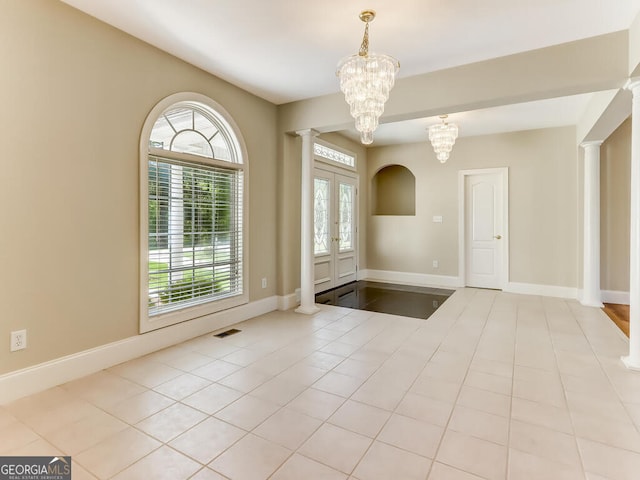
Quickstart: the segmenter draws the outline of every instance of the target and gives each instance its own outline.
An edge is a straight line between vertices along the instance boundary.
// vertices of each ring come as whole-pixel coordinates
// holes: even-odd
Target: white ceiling
[[[340,91],[334,69],[339,60],[358,51],[364,26],[357,16],[362,9],[377,10],[377,17],[370,29],[371,50],[395,56],[401,62],[400,77],[406,77],[469,63],[627,29],[640,11],[640,0],[348,0],[193,0],[62,0],[70,5],[276,104],[280,104]],[[433,121],[421,119],[397,126],[382,126],[375,136],[379,145],[385,137],[416,128],[422,129]],[[483,112],[484,125],[496,115],[503,119],[508,107]],[[527,105],[538,109],[548,106],[559,112],[553,103],[534,102],[514,109],[519,115]],[[581,112],[584,107],[584,98],[565,101]],[[532,123],[522,128],[541,128]],[[461,123],[466,114],[456,114]],[[477,127],[460,126],[468,131]]]

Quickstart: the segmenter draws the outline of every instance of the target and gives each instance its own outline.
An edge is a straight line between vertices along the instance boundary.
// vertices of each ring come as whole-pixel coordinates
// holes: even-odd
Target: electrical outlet
[[[21,350],[27,347],[27,330],[20,330],[11,332],[11,337],[10,350],[11,352]]]
[[[266,278],[262,278],[261,283],[263,289],[266,288],[267,288],[267,278],[265,277]]]
[[[438,268],[439,266],[439,261],[437,260],[433,260],[433,263],[432,261],[433,268]]]

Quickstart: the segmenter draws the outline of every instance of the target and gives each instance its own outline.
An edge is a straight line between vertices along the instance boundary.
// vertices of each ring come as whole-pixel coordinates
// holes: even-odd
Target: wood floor
[[[623,332],[629,338],[629,322],[630,314],[629,305],[611,304],[605,303],[603,309],[605,312],[612,320]]]

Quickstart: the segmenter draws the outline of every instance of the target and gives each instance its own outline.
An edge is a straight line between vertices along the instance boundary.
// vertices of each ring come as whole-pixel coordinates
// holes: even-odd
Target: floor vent
[[[233,328],[220,333],[214,335],[215,337],[222,338],[241,332],[241,330]]]

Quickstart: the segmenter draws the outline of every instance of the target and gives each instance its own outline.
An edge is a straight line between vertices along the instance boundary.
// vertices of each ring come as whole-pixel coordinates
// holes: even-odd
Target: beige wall
[[[631,119],[629,118],[601,145],[601,290],[629,292],[630,242],[630,179],[631,157]]]
[[[458,140],[447,163],[443,165],[438,162],[428,142],[394,146],[371,148],[368,154],[368,180],[381,167],[388,164],[402,164],[412,171],[416,178],[416,217],[386,216],[369,216],[367,267],[374,269],[453,276],[458,275],[458,171],[494,167],[509,167],[510,249],[510,281],[526,283],[572,287],[576,286],[577,211],[576,190],[577,164],[574,127],[567,127],[464,138]],[[432,223],[433,215],[442,215],[443,223]],[[439,268],[433,268],[432,260],[439,260]]]
[[[208,96],[223,106],[237,122],[246,142],[250,172],[250,234],[250,300],[255,300],[276,294],[276,107],[55,0],[4,1],[0,24],[0,61],[3,71],[0,80],[3,102],[0,126],[4,138],[0,182],[1,227],[0,248],[2,255],[0,282],[0,374],[138,334],[139,281],[138,154],[141,128],[148,113],[159,100],[178,91],[194,91]],[[29,349],[9,354],[9,331],[27,328]],[[269,288],[260,289],[260,279],[267,276]]]

